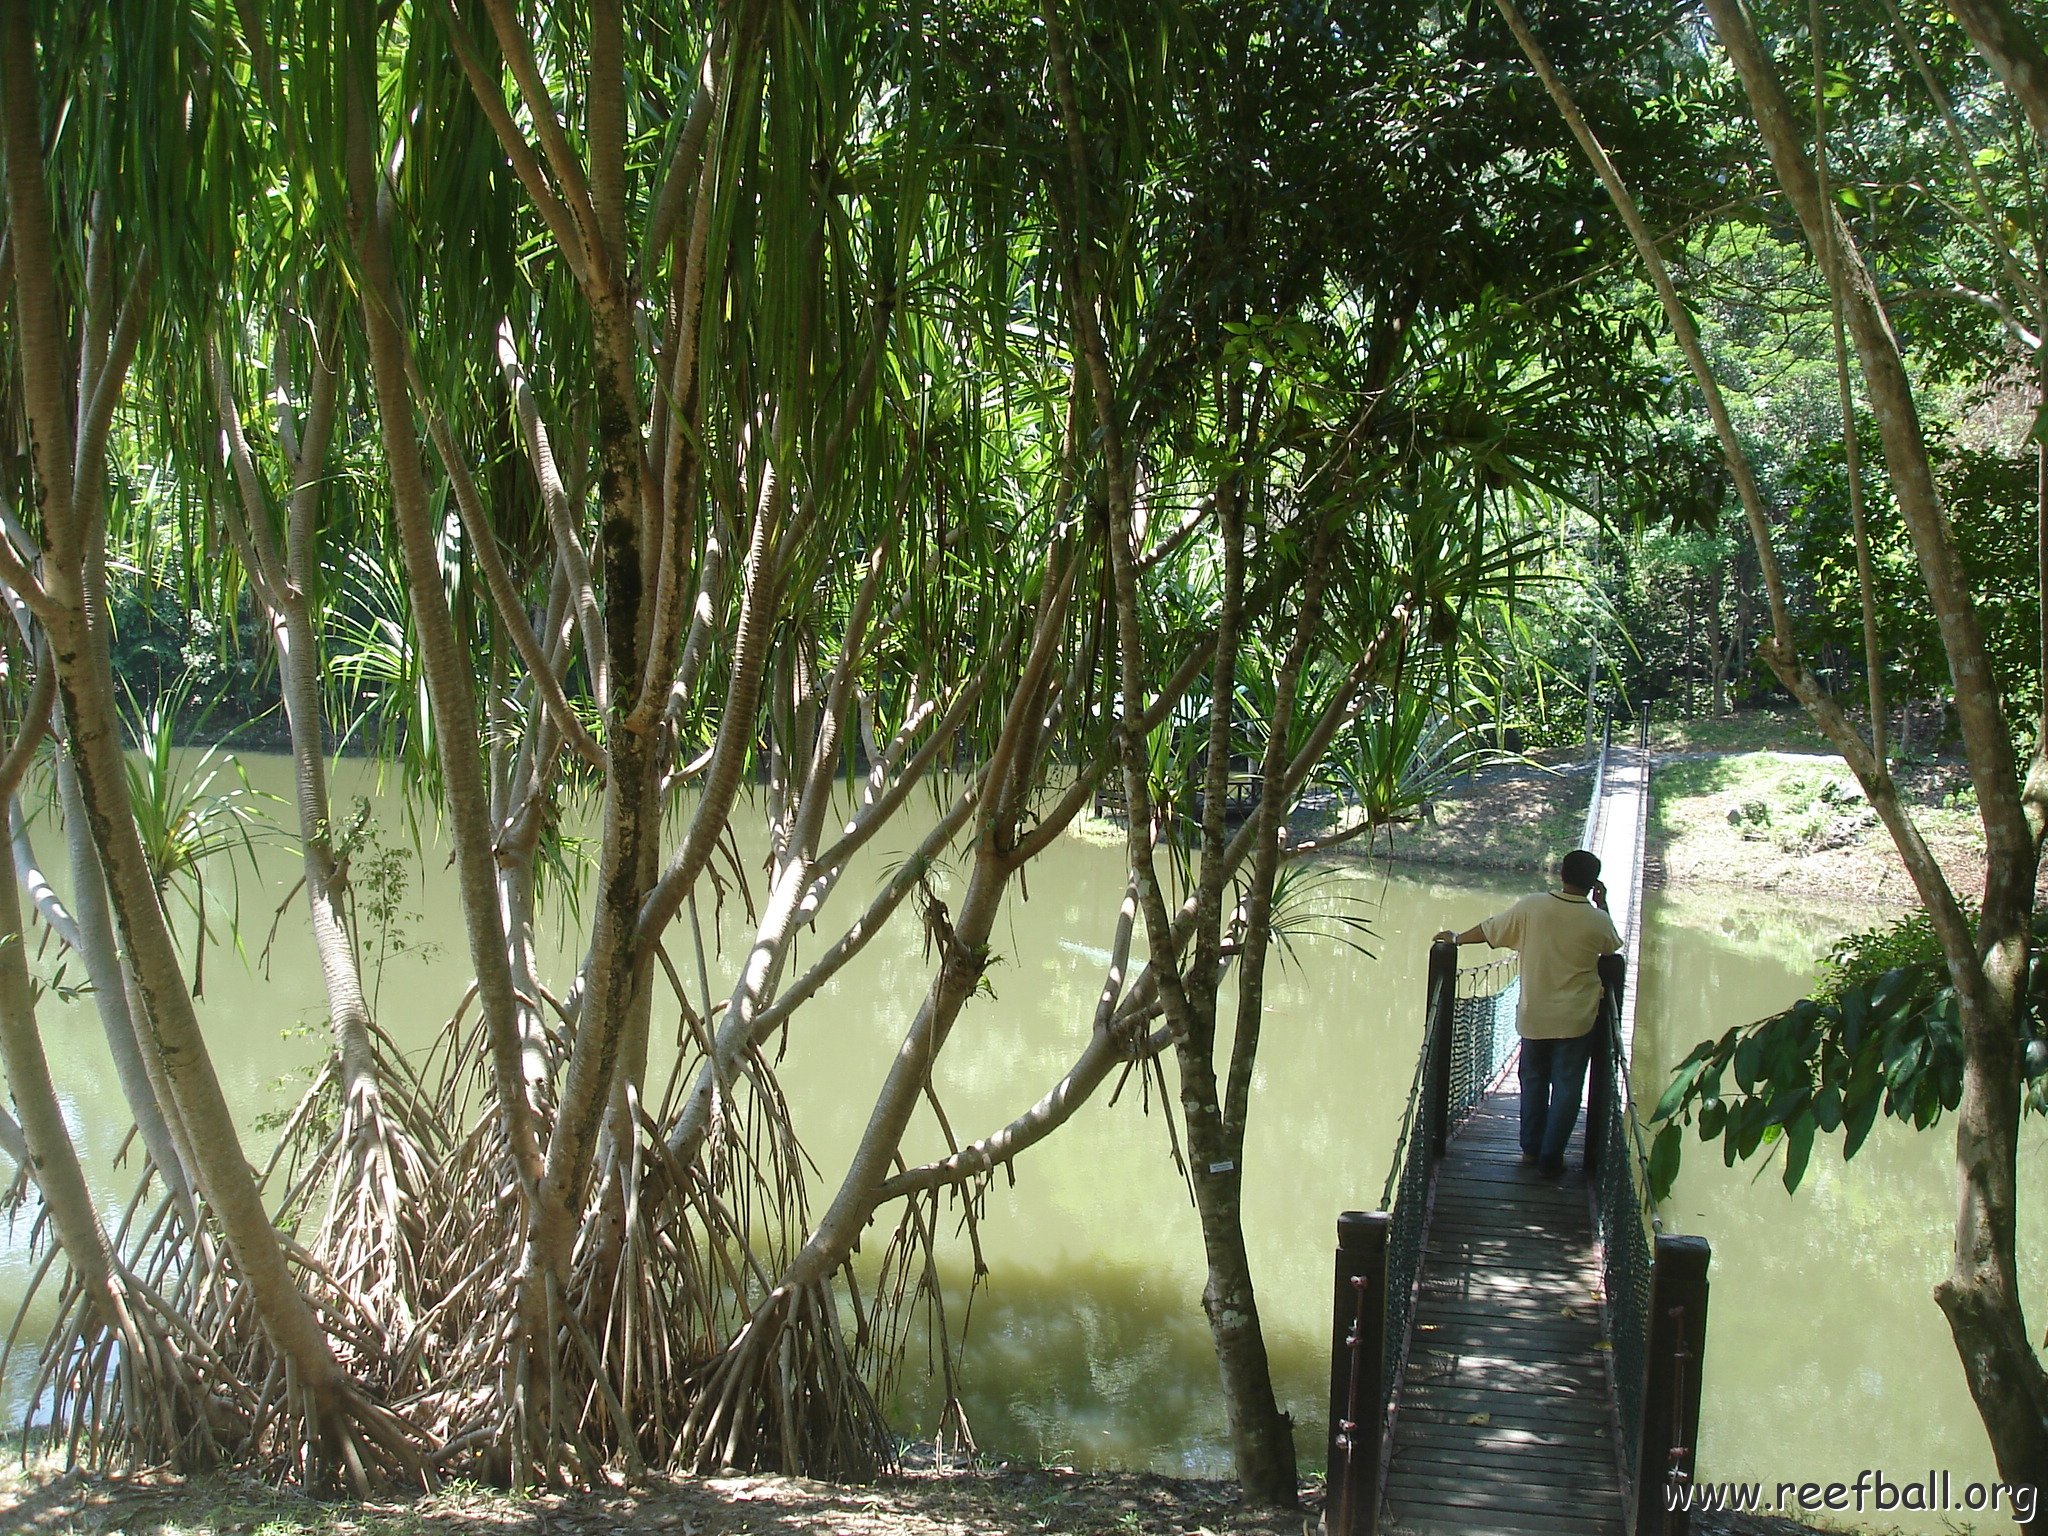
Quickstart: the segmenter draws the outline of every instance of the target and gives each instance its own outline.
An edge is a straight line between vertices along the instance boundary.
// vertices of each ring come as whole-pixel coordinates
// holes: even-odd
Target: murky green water
[[[1777,1166],[1724,1168],[1718,1148],[1692,1144],[1665,1214],[1665,1230],[1702,1234],[1713,1243],[1701,1467],[1707,1479],[1852,1483],[1865,1468],[1898,1482],[1946,1468],[1956,1482],[1992,1479],[1994,1468],[1943,1317],[1929,1294],[1951,1263],[1955,1182],[1952,1129],[1947,1123],[1923,1135],[1884,1120],[1851,1164],[1842,1163],[1835,1143],[1819,1144],[1798,1193],[1787,1196]],[[1771,897],[1721,895],[1651,902],[1636,1048],[1640,1082],[1654,1081],[1698,1039],[1780,1008],[1802,993],[1815,961],[1856,914],[1823,917]],[[2048,1306],[2048,1239],[2022,1209],[2021,1259],[2030,1319],[2037,1329]],[[2020,1175],[2023,1197],[2048,1189],[2048,1135],[2036,1120],[2026,1127]],[[1950,1530],[1938,1517],[1899,1513],[1868,1517],[1873,1529]],[[1981,1531],[2010,1528],[1979,1519]]]
[[[1989,1461],[1941,1319],[1926,1292],[1946,1263],[1951,1180],[1946,1136],[1879,1135],[1848,1170],[1820,1151],[1798,1197],[1708,1155],[1689,1159],[1666,1220],[1670,1229],[1705,1233],[1716,1245],[1703,1469],[1709,1477],[1852,1478],[1858,1469],[1952,1468],[1958,1476],[1989,1476]],[[991,1272],[968,1300],[966,1241],[956,1241],[950,1324],[969,1331],[964,1398],[983,1449],[1049,1459],[1224,1474],[1228,1464],[1200,1298],[1199,1231],[1156,1098],[1132,1079],[1113,1105],[1107,1093],[1017,1166],[1015,1186],[992,1190],[979,1235]],[[1247,1166],[1246,1217],[1266,1331],[1307,1469],[1321,1466],[1327,1372],[1329,1262],[1336,1212],[1376,1204],[1414,1065],[1427,938],[1441,926],[1465,926],[1519,893],[1509,881],[1390,876],[1359,863],[1341,866],[1304,903],[1303,912],[1346,912],[1370,922],[1369,958],[1341,943],[1328,917],[1309,920],[1273,969]],[[940,1064],[936,1085],[960,1139],[982,1136],[1029,1107],[1083,1046],[1121,884],[1121,851],[1069,838],[1031,868],[1028,900],[1013,900],[995,935],[994,997],[973,1003]],[[1719,897],[1652,906],[1637,1046],[1646,1063],[1673,1060],[1701,1036],[1789,1002],[1844,921]],[[296,873],[292,849],[280,838],[240,889],[247,959],[213,950],[202,1007],[228,1096],[245,1120],[287,1106],[325,1042],[324,1005],[295,898],[264,967],[253,961]],[[881,938],[795,1021],[783,1070],[799,1128],[821,1169],[812,1203],[826,1199],[930,973],[919,931],[909,922]],[[425,887],[411,885],[383,974],[379,1019],[403,1041],[424,1042],[459,1000],[463,946],[449,874],[430,856]],[[71,1123],[112,1221],[129,1178],[110,1166],[128,1124],[90,1005],[47,1000],[40,1015]],[[844,880],[838,900],[850,913],[917,840],[909,827],[883,836]],[[0,1307],[10,1310],[30,1271],[25,1222],[0,1242]],[[906,1361],[902,1411],[908,1428],[930,1408],[921,1346]],[[735,902],[718,925],[728,977],[746,929]],[[258,786],[284,792],[285,764],[257,757],[248,764]],[[905,1150],[914,1159],[941,1150],[940,1132],[927,1116]],[[2034,1136],[2024,1177],[2039,1189],[2048,1147]],[[376,791],[361,769],[346,767],[337,797]],[[21,1413],[21,1361],[7,1381],[10,1417]],[[2040,1277],[2048,1252],[2032,1231],[2027,1264]],[[400,838],[396,803],[377,799],[392,841]],[[836,905],[798,962],[828,942]],[[742,864],[758,872],[761,850],[742,847]]]

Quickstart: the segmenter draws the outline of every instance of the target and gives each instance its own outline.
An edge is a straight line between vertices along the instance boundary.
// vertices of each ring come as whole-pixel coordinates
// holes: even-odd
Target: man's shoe
[[[1521,1167],[1535,1167],[1539,1161],[1538,1153],[1524,1151],[1519,1154],[1518,1160]]]
[[[1539,1176],[1547,1180],[1561,1180],[1565,1172],[1565,1165],[1562,1159],[1547,1159],[1537,1162]]]

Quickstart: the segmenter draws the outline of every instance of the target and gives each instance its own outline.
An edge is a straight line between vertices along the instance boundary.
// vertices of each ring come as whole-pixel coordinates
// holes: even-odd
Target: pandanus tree
[[[1549,176],[1505,174],[1525,166],[1530,124],[1478,69],[1468,29],[1438,29],[1428,8],[1338,8],[1272,17],[1255,7],[1211,6],[1176,29],[1154,28],[1141,13],[1045,6],[1042,16],[1056,164],[1044,172],[1051,218],[1067,260],[1064,296],[1085,378],[1107,518],[1117,680],[1125,700],[1142,701],[1162,678],[1139,575],[1164,557],[1145,546],[1178,467],[1208,510],[1197,547],[1220,576],[1203,680],[1207,704],[1168,759],[1183,763],[1199,827],[1175,892],[1159,847],[1173,812],[1140,733],[1119,729],[1131,881],[1151,955],[1143,979],[1174,1047],[1191,1185],[1201,1217],[1208,1280],[1204,1292],[1240,1476],[1250,1497],[1290,1505],[1296,1488],[1291,1428],[1274,1399],[1242,1228],[1243,1157],[1279,871],[1330,840],[1293,836],[1289,822],[1309,777],[1336,746],[1400,751],[1414,736],[1381,727],[1437,694],[1468,615],[1507,597],[1526,546],[1509,509],[1535,497],[1564,497],[1573,472],[1614,453],[1651,391],[1629,360],[1634,328],[1576,291],[1596,253],[1581,241],[1532,265],[1521,238],[1569,219],[1576,195]],[[1234,834],[1226,821],[1233,763],[1255,761],[1256,809]],[[1219,1009],[1226,970],[1234,972],[1238,1003],[1227,1061],[1219,1061]],[[1368,794],[1341,837],[1363,834],[1399,808]],[[1612,374],[1592,388],[1570,366],[1573,354],[1607,358]],[[1258,683],[1267,716],[1240,713],[1240,684]],[[1353,782],[1399,784],[1401,764],[1381,762]],[[1474,135],[1460,119],[1476,111],[1507,125]]]
[[[522,1257],[510,1273],[471,1270],[466,1310],[517,1320],[466,1345],[457,1376],[501,1382],[508,1427],[491,1453],[513,1477],[554,1470],[559,1449],[677,1452],[711,1463],[774,1452],[790,1463],[859,1470],[878,1454],[878,1429],[851,1382],[829,1285],[860,1222],[828,1210],[824,1262],[757,1297],[677,1280],[732,1247],[757,1267],[800,1210],[784,1187],[765,1256],[737,1201],[693,1170],[737,1161],[775,1187],[795,1163],[757,1047],[914,893],[944,945],[931,1016],[940,1036],[975,985],[1008,877],[1059,828],[1022,851],[998,844],[991,821],[1015,828],[1044,770],[1079,540],[1031,479],[1060,454],[988,437],[952,271],[973,266],[972,226],[929,215],[915,90],[918,29],[843,7],[806,15],[740,7],[692,20],[694,104],[659,137],[674,58],[599,8],[586,55],[503,7],[416,20],[390,79],[371,14],[347,11],[324,33],[349,39],[324,78],[345,126],[346,187],[329,182],[331,238],[346,245],[463,885],[478,990],[519,1198],[508,1235]],[[484,574],[492,627],[513,641],[558,738],[533,753],[518,812],[555,791],[550,758],[574,740],[601,780],[592,924],[558,1043],[523,1038],[498,894],[486,881],[496,852],[471,652],[445,623],[424,439],[461,515],[466,553]],[[695,1061],[665,1104],[648,1078],[652,990],[674,976],[662,944],[729,831],[749,771],[766,776],[773,859],[754,937],[717,1007],[700,945],[696,1002],[676,987]],[[407,187],[426,187],[444,164],[408,135],[467,118],[496,142],[503,164],[475,198],[514,186],[512,221],[544,243],[496,325],[465,326],[436,270],[462,243],[408,216]],[[980,769],[898,877],[809,972],[778,997],[798,926],[814,924],[847,859],[895,815],[964,728],[978,733]],[[505,568],[465,445],[489,430],[458,369],[435,375],[419,359],[458,352],[478,333],[495,338],[525,468],[550,510],[553,575]],[[923,878],[932,859],[970,821],[981,825],[978,872],[949,918]],[[864,801],[833,838],[826,818],[856,724],[870,760]],[[534,669],[537,649],[576,645],[593,728],[569,713],[564,662]],[[676,1363],[676,1330],[727,1342],[699,1380]],[[678,847],[659,841],[666,798],[697,779]],[[311,140],[324,111],[280,94],[281,116]],[[772,1145],[738,1158],[725,1141],[764,1122]],[[915,1082],[885,1090],[884,1120],[916,1103]],[[552,633],[524,634],[544,580]],[[318,95],[319,60],[277,75]],[[956,561],[985,565],[987,580],[944,580]],[[588,114],[573,144],[562,114],[572,100]],[[570,484],[596,490],[594,531]],[[653,1224],[679,1223],[683,1241],[651,1243]],[[890,1144],[876,1132],[860,1156],[886,1162]],[[423,105],[391,111],[392,86]]]
[[[1291,238],[1288,209],[1399,206],[1393,175],[1342,180],[1342,136],[1314,125],[1368,37],[1398,54],[1429,7],[1371,29],[1365,10],[1284,35],[1317,84],[1260,116],[1245,60],[1276,45],[1249,7],[1042,9],[975,4],[417,5],[248,0],[223,21],[166,9],[134,33],[9,0],[1,71],[12,364],[29,426],[0,571],[18,613],[18,732],[0,788],[53,728],[74,839],[69,907],[17,856],[40,920],[78,946],[132,1066],[122,1079],[178,1220],[117,1253],[66,1166],[20,969],[0,970],[0,1037],[26,1143],[96,1331],[67,1357],[82,1384],[115,1352],[158,1409],[78,1418],[157,1451],[203,1446],[371,1479],[457,1469],[522,1483],[660,1462],[865,1474],[890,1454],[872,1386],[901,1330],[888,1299],[933,1286],[942,1201],[972,1217],[994,1172],[1062,1125],[1114,1073],[1177,1067],[1239,1462],[1257,1498],[1292,1498],[1292,1461],[1264,1363],[1236,1199],[1266,952],[1296,799],[1327,756],[1399,741],[1464,624],[1515,563],[1501,507],[1603,444],[1593,431],[1535,453],[1528,420],[1575,406],[1567,351],[1601,333],[1570,300],[1533,315],[1552,352],[1521,369],[1490,349],[1485,261],[1370,260],[1354,222]],[[125,793],[106,637],[109,449],[168,465],[199,512],[212,603],[256,616],[286,703],[305,900],[327,999],[333,1058],[260,1183],[229,1118]],[[1113,956],[1072,1066],[1009,1125],[956,1138],[934,1082],[941,1055],[975,1049],[1004,905],[1103,784],[1122,783],[1127,900],[1101,915]],[[334,805],[327,756],[381,666],[383,737],[441,813],[466,935],[465,977],[431,1066],[403,1060],[367,1001],[348,897],[354,822]],[[835,977],[891,929],[922,932],[928,976],[850,1157],[815,1210],[770,1051],[800,1050]],[[1159,743],[1200,782],[1198,857],[1176,861]],[[536,914],[551,893],[576,915],[571,974],[541,974]],[[1222,810],[1234,758],[1258,760],[1257,814],[1234,830]],[[856,1246],[890,1212],[882,1282],[850,1283]],[[1225,973],[1239,986],[1234,1055],[1216,1059]],[[728,948],[702,910],[732,900],[750,931]],[[910,1164],[912,1127],[929,1115],[947,1153]],[[859,896],[853,861],[909,847]],[[561,829],[581,819],[592,859],[574,870]]]
[[[173,294],[192,274],[194,229],[176,224],[179,183],[222,168],[206,164],[206,131],[220,102],[204,72],[186,83],[192,97],[182,108],[170,94],[210,39],[171,16],[138,33],[93,27],[51,43],[26,3],[8,6],[0,137],[4,147],[15,352],[29,437],[27,484],[33,487],[33,510],[4,559],[9,586],[35,619],[62,714],[66,750],[104,877],[136,1006],[136,1024],[164,1118],[182,1129],[176,1145],[277,1363],[255,1374],[284,1384],[281,1412],[304,1427],[300,1443],[362,1473],[372,1455],[412,1456],[397,1419],[366,1398],[344,1368],[306,1290],[295,1275],[241,1148],[207,1050],[163,905],[131,811],[106,626],[108,433],[159,292]],[[90,173],[98,155],[114,156],[136,200],[124,206],[117,187],[96,185]],[[246,1390],[227,1397],[250,1416],[281,1411],[278,1402],[251,1404]],[[182,1353],[176,1371],[199,1369]]]

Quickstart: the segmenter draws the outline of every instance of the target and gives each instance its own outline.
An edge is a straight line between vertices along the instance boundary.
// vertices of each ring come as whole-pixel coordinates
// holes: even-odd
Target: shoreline
[[[1914,907],[1919,899],[1890,841],[1839,756],[1812,749],[1654,750],[1651,760],[1651,823],[1646,848],[1645,891],[1670,894],[1763,893],[1874,922]],[[1560,851],[1576,845],[1585,810],[1589,763],[1495,763],[1473,771],[1434,796],[1419,816],[1361,844],[1359,852],[1403,867],[1549,876]],[[1982,884],[1984,846],[1966,776],[1959,763],[1939,759],[1897,770],[1904,796],[1956,889],[1969,892]]]

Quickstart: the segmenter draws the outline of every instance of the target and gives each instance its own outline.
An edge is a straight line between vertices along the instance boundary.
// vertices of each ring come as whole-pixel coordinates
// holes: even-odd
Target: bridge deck
[[[1630,977],[1639,975],[1641,917],[1646,838],[1649,815],[1650,756],[1645,749],[1616,743],[1611,750],[1598,803],[1590,808],[1584,844],[1601,858],[1608,891],[1610,912],[1622,937]],[[1619,1026],[1624,1060],[1633,1061],[1636,989],[1632,984],[1624,990]]]
[[[1627,1514],[1615,1434],[1611,1357],[1604,1334],[1600,1263],[1583,1166],[1583,1115],[1561,1184],[1544,1180],[1518,1162],[1518,1094],[1511,1071],[1503,1084],[1484,1097],[1446,1146],[1429,1212],[1410,1353],[1396,1398],[1381,1531],[1422,1536],[1623,1536]],[[1600,854],[1631,977],[1638,976],[1643,856],[1648,807],[1649,754],[1618,743],[1610,751],[1597,803],[1589,807],[1584,844]],[[1624,1060],[1632,1060],[1635,986],[1624,989],[1620,1027]]]
[[[1409,1357],[1398,1393],[1381,1531],[1429,1536],[1456,1531],[1464,1536],[1622,1536],[1624,1507],[1613,1428],[1608,1356],[1604,1348],[1599,1268],[1578,1134],[1563,1182],[1546,1181],[1518,1163],[1516,1091],[1510,1083],[1483,1098],[1446,1149],[1431,1208]]]

